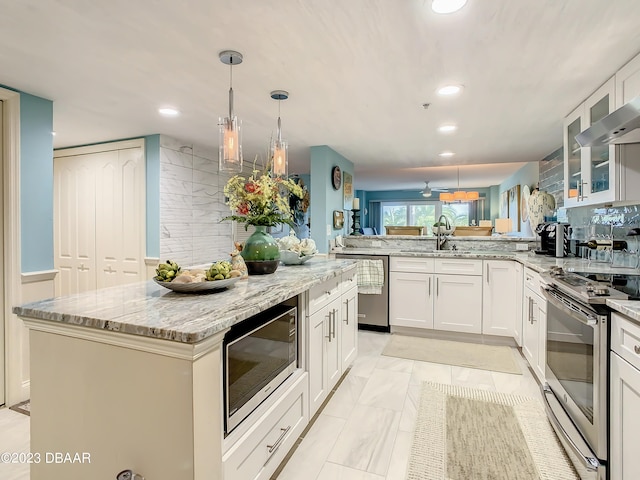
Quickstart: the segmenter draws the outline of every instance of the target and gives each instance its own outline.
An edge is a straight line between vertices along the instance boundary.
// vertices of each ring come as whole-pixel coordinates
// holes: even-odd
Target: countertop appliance
[[[571,251],[571,225],[567,223],[552,222],[540,223],[536,229],[536,233],[540,236],[540,250],[536,250],[536,253],[540,253],[557,257],[563,257],[568,256]]]
[[[380,294],[358,294],[358,326],[365,329],[388,332],[390,331],[389,322],[389,287],[388,283],[389,275],[389,257],[386,255],[368,255],[350,254],[338,253],[335,258],[343,258],[355,260],[381,260],[383,264],[384,283]]]
[[[546,363],[546,383],[543,389],[548,415],[554,428],[580,476],[584,480],[607,480],[608,441],[608,386],[609,330],[610,311],[604,303],[611,298],[623,300],[629,298],[626,294],[612,288],[608,284],[595,281],[572,272],[566,272],[560,267],[555,267],[541,275],[546,284],[542,290],[547,300]]]

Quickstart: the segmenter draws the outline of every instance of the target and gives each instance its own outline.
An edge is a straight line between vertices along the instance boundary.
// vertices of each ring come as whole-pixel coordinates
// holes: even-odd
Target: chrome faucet
[[[448,218],[444,215],[440,215],[437,222],[438,226],[436,236],[436,250],[442,250],[442,248],[447,239],[444,233],[443,234],[441,228],[442,219],[444,219],[445,227],[443,228],[450,231],[450,224]]]

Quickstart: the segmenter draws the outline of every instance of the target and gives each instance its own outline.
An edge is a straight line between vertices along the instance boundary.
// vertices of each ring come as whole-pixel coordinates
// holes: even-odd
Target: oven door
[[[607,322],[607,315],[590,306],[577,302],[550,286],[546,286],[543,291],[547,299],[546,379],[552,392],[599,460],[607,460]]]

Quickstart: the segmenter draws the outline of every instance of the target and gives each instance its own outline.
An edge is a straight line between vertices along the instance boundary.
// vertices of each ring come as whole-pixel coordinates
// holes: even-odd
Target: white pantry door
[[[145,271],[144,260],[146,234],[145,213],[145,179],[144,144],[141,140],[56,151],[54,166],[54,234],[55,266],[60,272],[56,277],[56,295],[63,295],[143,280]]]

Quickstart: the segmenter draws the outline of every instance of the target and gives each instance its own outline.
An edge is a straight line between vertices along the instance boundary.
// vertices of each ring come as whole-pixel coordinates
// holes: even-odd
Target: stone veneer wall
[[[556,203],[556,208],[564,206],[564,193],[563,146],[543,159],[539,163],[539,187],[540,191],[546,192],[554,196]]]
[[[161,134],[160,141],[160,261],[170,259],[182,265],[200,264],[228,258],[232,247],[232,222],[218,222],[231,211],[224,203],[223,189],[230,175],[218,173],[218,150],[205,149]]]

